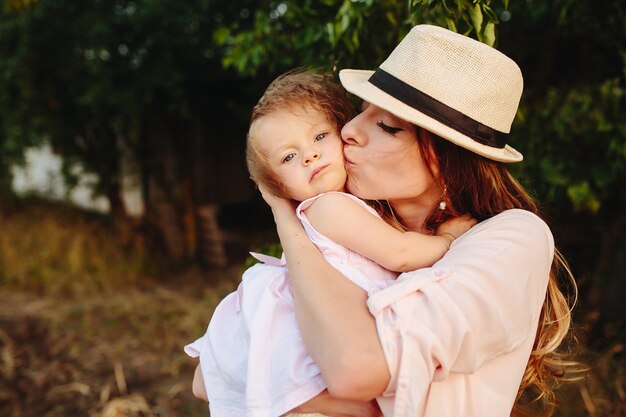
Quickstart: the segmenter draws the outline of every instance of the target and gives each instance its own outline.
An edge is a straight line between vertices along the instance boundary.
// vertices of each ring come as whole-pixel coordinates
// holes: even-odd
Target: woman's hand
[[[443,223],[439,227],[436,231],[436,236],[442,236],[449,237],[451,241],[452,241],[459,237],[466,232],[478,222],[468,215],[463,215],[465,216],[456,217],[448,220]]]
[[[381,417],[382,413],[375,400],[368,402],[363,402],[337,399],[333,397],[326,390],[315,397],[290,412],[295,413],[301,413],[305,414],[312,413],[319,413],[331,417]]]
[[[292,201],[282,198],[278,197],[274,195],[263,185],[259,183],[258,187],[264,200],[270,207],[275,215],[283,210],[286,210],[290,212],[293,212],[295,208]]]

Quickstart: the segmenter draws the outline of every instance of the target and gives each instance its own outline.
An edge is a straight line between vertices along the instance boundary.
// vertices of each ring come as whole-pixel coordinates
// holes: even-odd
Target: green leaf
[[[472,23],[473,26],[476,32],[479,36],[480,37],[482,26],[483,20],[483,16],[480,4],[476,3],[471,9],[470,11],[470,15]]]
[[[346,31],[349,26],[350,22],[350,18],[348,14],[344,14],[341,19],[341,31],[342,33]]]
[[[221,27],[215,31],[213,36],[215,41],[218,45],[222,45],[226,43],[227,39],[230,37],[230,33],[229,29],[225,27]]]
[[[495,31],[495,25],[492,21],[485,26],[485,29],[483,35],[483,42],[492,47],[494,46],[496,38]]]
[[[457,32],[456,24],[455,24],[454,20],[450,18],[446,18],[446,21],[448,29],[452,31]]]
[[[329,41],[332,46],[335,46],[337,41],[335,34],[334,24],[330,23],[330,22],[326,24],[326,30],[328,34],[329,37]]]
[[[595,214],[600,208],[601,204],[599,200],[592,191],[588,182],[585,181],[577,184],[571,185],[567,188],[568,196],[574,205],[575,210],[580,211],[588,211]]]

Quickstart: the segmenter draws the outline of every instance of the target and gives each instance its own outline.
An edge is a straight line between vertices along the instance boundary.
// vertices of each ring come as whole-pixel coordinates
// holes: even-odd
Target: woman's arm
[[[313,413],[319,413],[331,417],[381,417],[382,413],[375,400],[367,402],[337,399],[331,396],[327,390],[325,390],[315,397],[291,411],[293,413],[300,413],[304,414]],[[192,391],[195,397],[204,401],[208,401],[202,374],[200,369],[200,365],[197,365],[194,374],[192,387]]]
[[[305,345],[321,371],[331,395],[338,398],[365,401],[369,401],[382,393],[389,382],[389,372],[373,319],[366,306],[367,294],[328,264],[319,251],[310,241],[296,215],[293,207],[289,202],[274,197],[265,192],[264,197],[272,209],[281,243],[285,252],[293,291],[296,316]]]
[[[382,413],[375,400],[367,402],[344,400],[333,397],[325,390],[317,396],[293,410],[290,412],[303,414],[318,413],[331,417],[382,417]]]
[[[442,235],[427,235],[410,231],[401,231],[388,224],[378,217],[373,215],[348,196],[338,193],[329,193],[318,198],[306,210],[306,214],[310,222],[315,229],[335,242],[367,258],[392,271],[405,272],[431,266],[446,253],[452,241],[470,228],[476,222],[468,218],[460,218],[454,219],[448,223]]]

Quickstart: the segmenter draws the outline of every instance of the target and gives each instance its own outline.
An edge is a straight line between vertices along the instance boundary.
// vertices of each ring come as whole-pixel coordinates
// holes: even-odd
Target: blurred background
[[[243,154],[248,119],[253,106],[273,77],[293,67],[311,67],[335,72],[342,68],[375,68],[415,23],[431,23],[456,30],[496,47],[518,62],[525,77],[525,91],[509,142],[526,156],[524,162],[510,168],[540,202],[559,246],[571,264],[580,289],[574,315],[574,338],[563,348],[591,368],[585,380],[560,388],[557,416],[626,416],[626,185],[626,4],[620,0],[554,0],[549,2],[494,0],[283,0],[0,0],[0,416],[206,416],[207,406],[192,398],[190,385],[195,362],[184,355],[181,347],[202,334],[218,300],[235,288],[246,265],[248,250],[277,251],[277,240],[270,214],[248,179]]]

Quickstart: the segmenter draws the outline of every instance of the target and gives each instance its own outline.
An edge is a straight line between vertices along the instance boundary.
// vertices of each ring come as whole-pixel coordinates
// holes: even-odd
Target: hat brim
[[[339,76],[341,83],[347,91],[403,119],[412,123],[477,154],[496,161],[508,163],[522,161],[523,155],[507,144],[504,148],[496,148],[484,145],[430,117],[407,105],[370,83],[368,81],[374,71],[345,69],[340,71]]]

